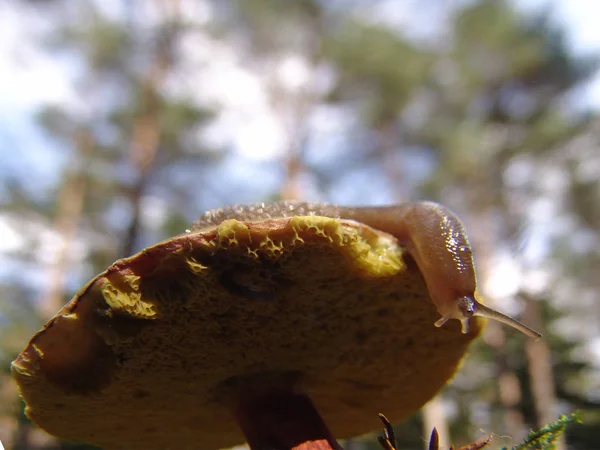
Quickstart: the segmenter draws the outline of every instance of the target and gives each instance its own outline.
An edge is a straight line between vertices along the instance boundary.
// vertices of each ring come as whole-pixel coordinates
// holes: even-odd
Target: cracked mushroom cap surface
[[[484,320],[473,318],[470,334],[461,334],[458,321],[434,328],[438,315],[416,264],[392,236],[356,222],[320,216],[300,216],[250,221],[227,219],[215,224],[208,223],[118,261],[88,283],[31,340],[27,348],[12,362],[12,372],[26,405],[26,415],[44,430],[61,438],[88,442],[107,449],[217,449],[244,443],[244,437],[232,413],[237,398],[256,389],[292,383],[293,388],[308,395],[336,438],[355,436],[379,428],[377,414],[382,411],[394,423],[414,413],[454,376],[470,342],[480,333]]]

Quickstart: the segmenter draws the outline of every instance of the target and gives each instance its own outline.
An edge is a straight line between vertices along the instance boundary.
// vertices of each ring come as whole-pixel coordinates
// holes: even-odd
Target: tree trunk
[[[506,348],[506,336],[504,328],[500,323],[490,320],[487,325],[484,337],[485,342],[492,348],[496,365],[496,374],[498,386],[498,396],[503,409],[506,432],[514,441],[519,441],[525,437],[526,429],[524,417],[520,409],[520,404],[522,397],[522,390],[518,377],[510,365]],[[471,202],[474,209],[473,217],[478,225],[472,235],[477,250],[478,272],[478,286],[485,286],[485,281],[489,276],[491,269],[490,264],[494,242],[498,242],[500,238],[494,234],[494,220],[490,209],[477,208],[480,202],[476,201]],[[493,309],[497,303],[493,292],[483,292],[485,303]]]
[[[129,256],[135,252],[142,222],[142,203],[149,181],[159,148],[161,135],[161,125],[160,121],[161,105],[159,90],[167,74],[171,68],[173,42],[177,33],[179,10],[179,2],[167,2],[160,0],[158,5],[170,19],[170,24],[166,31],[160,36],[160,41],[151,67],[146,78],[141,81],[141,96],[139,108],[139,114],[134,121],[131,134],[130,151],[130,157],[131,163],[136,170],[137,178],[130,191],[130,199],[132,212],[129,224],[124,238],[121,252],[122,256]]]
[[[528,340],[525,347],[528,363],[528,367],[531,387],[536,414],[539,427],[554,421],[558,418],[557,401],[552,365],[551,354],[547,341],[542,340],[536,342],[532,340]],[[524,318],[526,322],[536,329],[542,331],[543,325],[539,302],[527,295],[521,294],[525,301],[525,305]],[[555,443],[556,450],[563,450],[567,447],[563,436]]]
[[[525,420],[520,408],[520,404],[522,399],[522,391],[520,382],[517,375],[510,366],[508,356],[506,349],[506,335],[502,325],[493,321],[489,321],[484,339],[489,346],[493,348],[496,365],[496,372],[498,388],[498,394],[499,400],[503,408],[504,418],[504,424],[506,428],[506,434],[510,436],[513,441],[517,442],[525,438],[526,433]]]
[[[50,269],[49,284],[47,291],[42,295],[43,299],[39,304],[39,309],[42,319],[46,320],[53,316],[62,306],[64,302],[65,286],[65,281],[69,268],[70,256],[83,211],[87,188],[87,181],[84,169],[95,147],[94,139],[89,131],[85,129],[79,129],[74,136],[75,147],[77,152],[77,157],[74,165],[76,169],[65,175],[65,179],[59,191],[56,204],[56,214],[53,228],[59,236],[60,240],[55,262]]]

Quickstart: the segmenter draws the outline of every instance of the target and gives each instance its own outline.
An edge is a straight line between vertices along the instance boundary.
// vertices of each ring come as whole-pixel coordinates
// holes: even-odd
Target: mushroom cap
[[[245,442],[231,411],[240,395],[286,383],[308,395],[335,436],[350,437],[379,428],[377,413],[383,411],[392,422],[400,421],[418,410],[454,375],[470,343],[479,333],[485,320],[472,318],[470,334],[461,334],[458,320],[436,329],[434,323],[438,316],[417,266],[393,237],[356,222],[317,216],[300,216],[249,222],[228,219],[216,226],[179,235],[117,262],[92,280],[37,333],[11,366],[26,406],[27,416],[50,434],[113,449],[217,449]]]

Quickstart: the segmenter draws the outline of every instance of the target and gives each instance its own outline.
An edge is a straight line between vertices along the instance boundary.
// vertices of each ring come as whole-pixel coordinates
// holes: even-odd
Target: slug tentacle
[[[434,323],[435,327],[442,327],[449,319],[456,318],[451,314],[446,314],[439,319]],[[468,333],[469,329],[469,326],[468,319],[459,319],[461,322],[461,330],[464,334]]]
[[[542,334],[536,331],[522,323],[502,313],[492,309],[474,300],[475,304],[475,310],[473,315],[495,320],[515,328],[536,341],[539,341],[543,337]]]

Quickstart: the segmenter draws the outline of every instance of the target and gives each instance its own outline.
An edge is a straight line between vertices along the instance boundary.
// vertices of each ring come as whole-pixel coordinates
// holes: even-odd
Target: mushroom
[[[340,449],[333,436],[350,437],[377,429],[381,409],[394,423],[408,417],[436,394],[454,375],[471,341],[480,333],[486,318],[471,317],[467,333],[455,319],[440,327],[433,326],[439,316],[414,253],[402,239],[358,221],[341,218],[333,207],[283,202],[268,206],[237,207],[209,212],[189,231],[116,262],[84,286],[34,337],[12,364],[12,372],[26,405],[26,415],[47,432],[65,439],[84,441],[109,449],[216,449],[248,442],[253,449]]]

